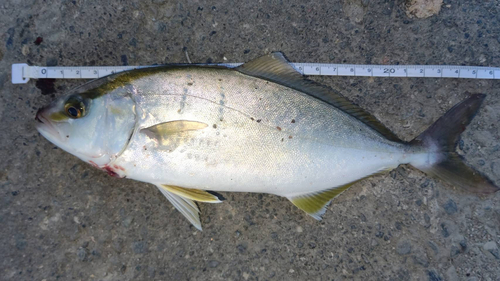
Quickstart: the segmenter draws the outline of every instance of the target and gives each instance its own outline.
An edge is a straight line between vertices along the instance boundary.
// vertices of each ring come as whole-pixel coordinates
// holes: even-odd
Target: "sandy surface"
[[[322,222],[316,222],[283,198],[264,194],[223,194],[228,200],[221,204],[201,204],[204,232],[195,230],[153,186],[129,180],[113,178],[55,147],[38,134],[33,125],[36,110],[84,81],[58,80],[53,84],[41,80],[22,85],[11,85],[10,68],[12,63],[25,62],[35,65],[139,65],[186,62],[185,50],[193,62],[243,62],[274,50],[284,52],[291,61],[306,62],[398,64],[455,64],[500,66],[500,5],[498,1],[445,0],[440,14],[424,19],[407,18],[405,2],[388,0],[332,1],[314,5],[299,1],[247,1],[246,5],[224,0],[209,4],[200,1],[98,1],[26,1],[4,0],[0,2],[0,160],[0,280],[341,280],[348,279],[385,280],[500,280],[500,192],[485,199],[463,193],[408,166],[402,166],[385,175],[373,177],[356,184],[330,205]],[[401,79],[333,77],[314,78],[336,89],[371,112],[403,139],[410,140],[470,93],[484,93],[488,96],[478,115],[463,136],[458,150],[470,164],[500,184],[500,81],[439,79]]]

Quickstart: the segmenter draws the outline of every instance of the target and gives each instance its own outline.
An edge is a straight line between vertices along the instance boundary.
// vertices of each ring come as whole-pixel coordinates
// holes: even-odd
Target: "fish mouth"
[[[35,125],[36,129],[46,138],[50,141],[53,142],[59,142],[59,143],[63,141],[59,132],[54,126],[48,119],[44,117],[43,110],[44,109],[39,109],[35,117],[36,122]]]

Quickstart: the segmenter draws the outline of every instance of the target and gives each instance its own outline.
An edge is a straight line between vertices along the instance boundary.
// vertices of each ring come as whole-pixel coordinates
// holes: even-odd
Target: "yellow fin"
[[[214,192],[197,189],[192,189],[175,186],[167,185],[159,185],[163,188],[172,193],[185,198],[200,202],[213,203],[219,203],[225,200],[223,196]]]
[[[331,200],[343,192],[358,181],[356,181],[351,183],[331,189],[325,191],[297,196],[292,198],[288,198],[293,204],[317,220],[321,220],[321,216],[325,213],[326,207]]]
[[[141,129],[140,132],[145,134],[151,139],[155,141],[158,145],[158,149],[163,149],[169,151],[173,151],[185,143],[190,139],[195,137],[197,132],[202,129],[203,129],[209,126],[205,123],[194,121],[180,120],[175,121],[171,121],[158,124],[147,128]]]
[[[194,121],[180,120],[171,121],[158,124],[141,130],[141,131],[145,133],[151,137],[159,137],[159,138],[171,136],[171,135],[184,132],[200,130],[209,126],[206,123]]]
[[[382,174],[390,171],[396,167],[389,167],[381,169],[381,170],[370,175],[354,181],[344,185],[333,188],[328,190],[292,197],[287,198],[296,206],[307,213],[314,218],[321,221],[321,216],[325,213],[326,207],[330,201],[339,195],[353,185],[358,182],[369,177]]]

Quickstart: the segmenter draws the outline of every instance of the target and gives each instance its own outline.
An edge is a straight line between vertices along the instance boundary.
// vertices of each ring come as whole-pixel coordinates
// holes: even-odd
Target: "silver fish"
[[[436,176],[456,186],[478,194],[489,194],[499,190],[490,180],[466,165],[454,150],[460,134],[470,122],[486,95],[473,95],[450,110],[427,130],[410,142],[403,142],[371,115],[333,90],[306,79],[291,66],[281,53],[273,53],[256,59],[236,68],[178,65],[164,66],[130,71],[116,74],[87,83],[39,110],[36,116],[38,131],[51,142],[84,161],[117,177],[126,177],[155,185],[176,208],[197,228],[201,230],[197,202],[220,203],[224,198],[214,191],[270,193],[288,198],[293,204],[319,220],[331,200],[356,182],[373,175],[392,170],[401,164],[409,164],[431,175]]]

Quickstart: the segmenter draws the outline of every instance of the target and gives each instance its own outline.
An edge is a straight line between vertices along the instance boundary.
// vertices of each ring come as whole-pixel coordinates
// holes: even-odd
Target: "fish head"
[[[66,95],[57,99],[50,104],[38,110],[35,118],[37,130],[48,140],[62,149],[97,167],[103,167],[120,155],[125,149],[132,136],[136,124],[135,104],[133,97],[134,88],[130,85],[112,85],[114,80],[106,79],[100,79],[95,82],[88,83],[81,87],[75,89]]]

